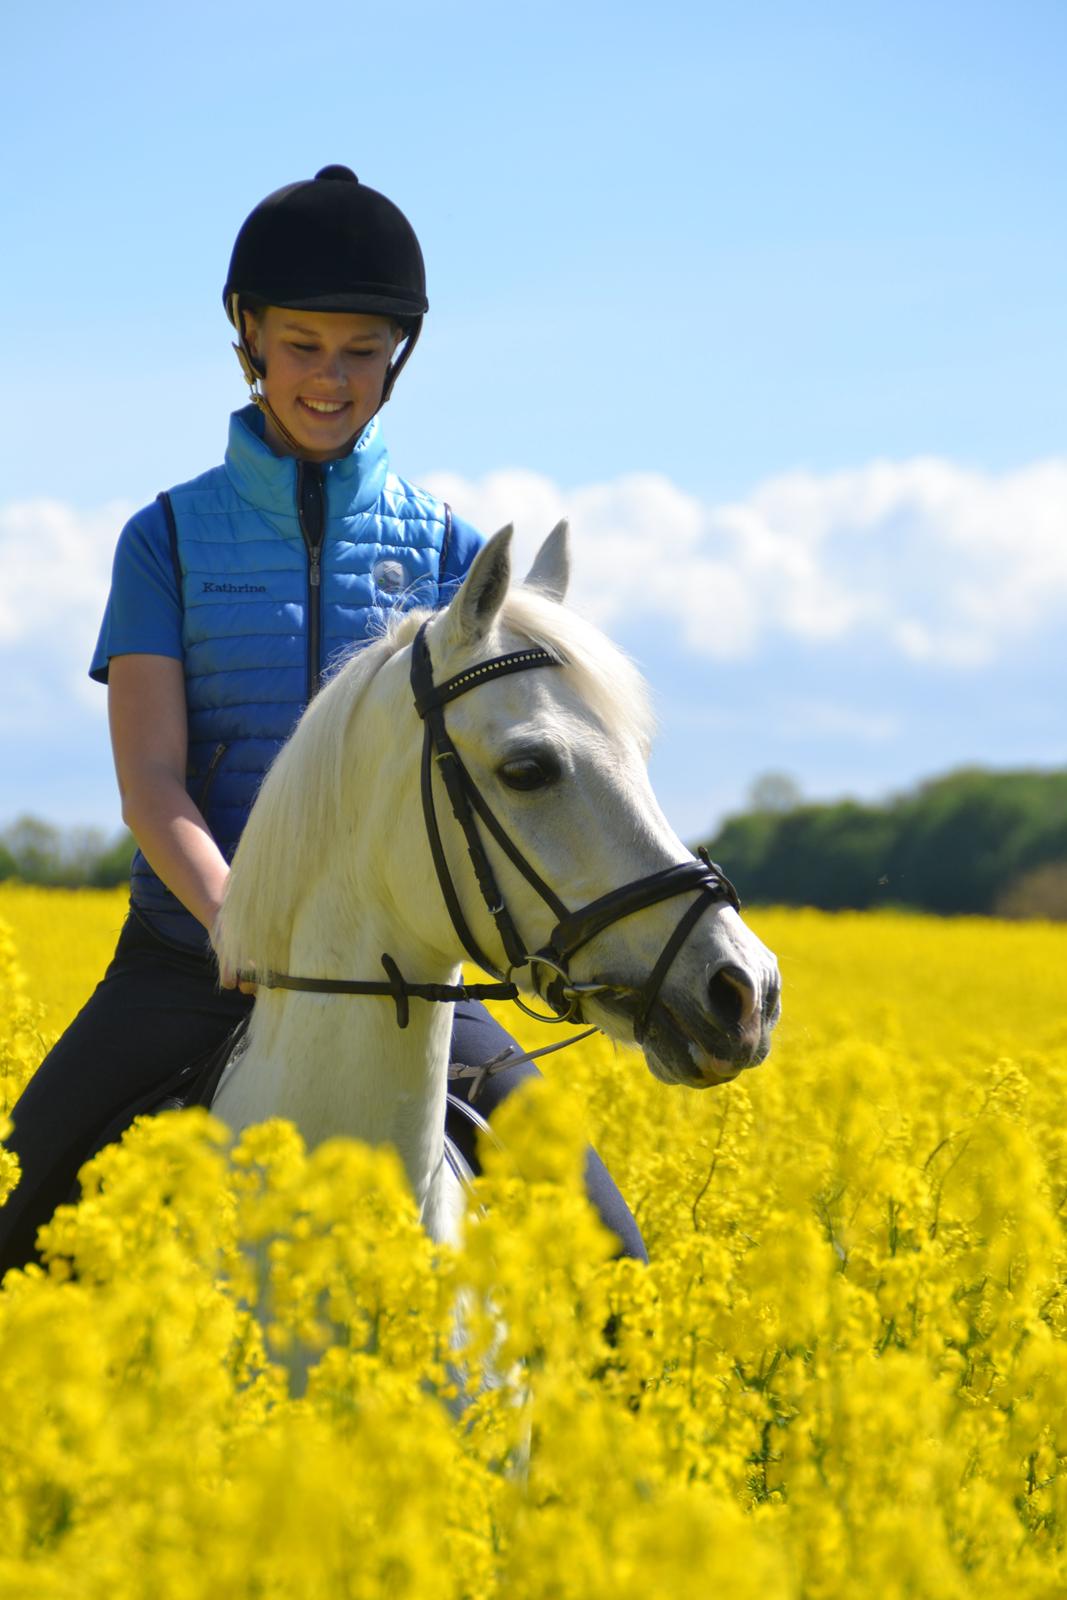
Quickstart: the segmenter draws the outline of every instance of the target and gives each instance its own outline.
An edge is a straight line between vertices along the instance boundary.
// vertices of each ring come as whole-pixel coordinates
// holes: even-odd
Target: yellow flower
[[[435,1250],[421,1230],[395,1154],[336,1139],[309,1152],[291,1125],[269,1122],[236,1140],[202,1113],[148,1120],[85,1168],[81,1203],[61,1208],[44,1235],[48,1266],[9,1275],[0,1293],[0,1596],[31,1600],[287,1600],[294,1595],[401,1600],[706,1600],[832,1600],[877,1594],[880,1600],[1040,1600],[1067,1593],[1067,1034],[1062,1018],[1065,929],[961,920],[768,911],[756,926],[782,957],[787,1011],[770,1061],[727,1089],[698,1096],[657,1083],[636,1056],[599,1040],[548,1061],[545,1080],[511,1096],[495,1121],[506,1150],[489,1153],[460,1247]],[[118,898],[0,888],[0,1122],[53,1035],[83,999],[121,916]],[[650,1268],[618,1260],[581,1187],[585,1143],[596,1145],[635,1211],[653,1253]],[[975,983],[982,971],[1026,972],[1016,986]],[[0,1148],[0,1197],[14,1174]],[[555,1037],[524,1022],[524,1044]]]

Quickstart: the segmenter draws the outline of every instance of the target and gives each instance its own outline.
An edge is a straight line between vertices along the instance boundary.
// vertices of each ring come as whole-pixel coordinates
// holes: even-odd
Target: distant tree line
[[[112,887],[127,881],[135,847],[132,835],[125,829],[110,841],[102,831],[90,828],[62,829],[32,816],[23,816],[0,831],[0,880],[12,878],[25,883],[55,887]]]
[[[794,781],[782,774],[766,774],[752,786],[749,810],[726,821],[707,845],[712,857],[725,867],[744,900],[835,909],[905,906],[943,914],[986,914],[1067,920],[1067,771],[994,772],[975,768],[953,772],[879,806],[847,800],[830,803],[803,803]],[[111,887],[127,880],[135,842],[126,830],[111,840],[95,829],[63,830],[27,815],[0,831],[0,878],[61,887]]]
[[[1067,920],[1067,770],[1000,772],[963,769],[922,784],[918,789],[879,806],[848,800],[824,804],[802,803],[792,781],[771,773],[753,786],[751,810],[726,820],[706,847],[732,878],[744,900],[835,909],[904,906],[942,914],[987,914]]]

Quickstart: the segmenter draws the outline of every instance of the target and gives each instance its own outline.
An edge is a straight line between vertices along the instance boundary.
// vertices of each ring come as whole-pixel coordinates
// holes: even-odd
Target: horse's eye
[[[498,776],[507,787],[520,791],[533,791],[555,782],[560,774],[559,766],[551,756],[515,758],[501,764],[498,770]]]

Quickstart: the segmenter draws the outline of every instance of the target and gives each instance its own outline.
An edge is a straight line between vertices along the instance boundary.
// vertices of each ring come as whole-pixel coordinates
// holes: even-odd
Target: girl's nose
[[[326,355],[323,360],[320,370],[321,375],[332,384],[340,387],[347,386],[347,369],[343,359],[340,355],[330,356]]]

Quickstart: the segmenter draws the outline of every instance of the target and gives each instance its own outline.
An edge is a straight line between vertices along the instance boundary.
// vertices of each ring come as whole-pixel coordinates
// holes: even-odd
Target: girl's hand
[[[257,986],[255,982],[247,979],[238,980],[237,974],[227,966],[220,966],[220,988],[225,989],[238,988],[242,993],[254,996],[257,992]]]

